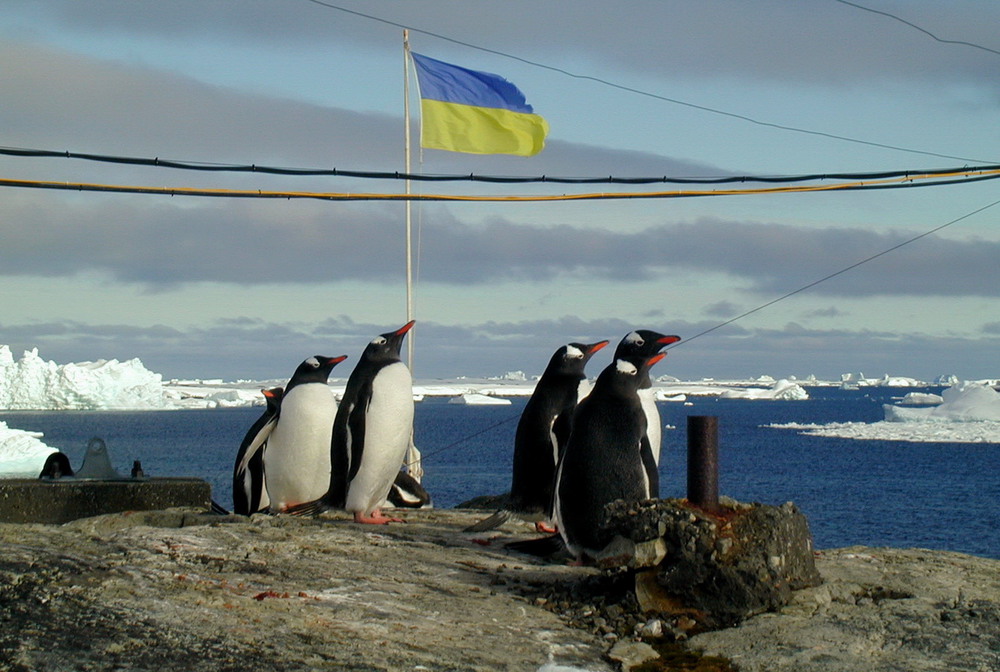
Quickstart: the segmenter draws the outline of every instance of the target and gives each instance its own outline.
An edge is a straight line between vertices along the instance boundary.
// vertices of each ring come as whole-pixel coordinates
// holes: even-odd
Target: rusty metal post
[[[718,472],[718,418],[714,416],[688,416],[688,458],[687,481],[687,498],[694,506],[710,511],[719,509]]]

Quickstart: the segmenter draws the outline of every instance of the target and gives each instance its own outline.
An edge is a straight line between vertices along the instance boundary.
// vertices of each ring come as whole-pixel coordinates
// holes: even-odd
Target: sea
[[[797,430],[770,426],[785,424],[873,423],[884,419],[883,404],[899,402],[900,389],[877,387],[848,390],[832,387],[809,387],[809,399],[791,401],[689,397],[687,403],[661,402],[659,406],[665,428],[661,461],[661,498],[686,497],[687,416],[715,416],[718,422],[719,494],[741,501],[779,505],[791,501],[807,516],[817,549],[858,545],[942,549],[1000,559],[1000,444],[869,440],[803,435]],[[44,433],[44,443],[66,453],[75,469],[81,465],[88,441],[95,436],[104,439],[116,470],[126,476],[138,460],[147,476],[201,477],[211,483],[213,499],[228,509],[232,504],[232,469],[243,436],[262,411],[261,407],[227,409],[113,412],[107,411],[0,412],[0,419],[10,426]],[[498,494],[509,490],[514,432],[526,399],[513,396],[511,405],[472,405],[449,403],[449,398],[427,397],[416,405],[414,437],[423,457],[424,483],[437,508],[451,508],[476,496]],[[917,390],[940,394],[942,387]]]

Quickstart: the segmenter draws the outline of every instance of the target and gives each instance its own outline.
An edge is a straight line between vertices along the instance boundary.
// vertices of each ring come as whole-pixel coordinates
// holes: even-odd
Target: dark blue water
[[[845,391],[834,388],[811,388],[809,401],[763,401],[693,398],[691,406],[668,402],[660,405],[663,422],[678,429],[665,431],[661,470],[661,497],[685,496],[686,428],[688,415],[711,415],[719,418],[720,493],[740,500],[776,504],[794,501],[807,516],[818,548],[864,545],[946,549],[1000,558],[1000,517],[995,506],[1000,499],[1000,444],[890,442],[803,436],[792,430],[767,428],[770,423],[876,422],[883,419],[882,404],[890,402],[894,390]],[[97,435],[105,440],[117,469],[126,475],[137,458],[150,476],[196,476],[210,481],[216,501],[231,506],[231,474],[235,453],[245,432],[260,413],[260,408],[200,411],[133,412],[56,412],[0,413],[10,427],[45,432],[45,442],[66,452],[75,468],[80,465],[87,441]],[[416,406],[415,437],[424,456],[425,484],[438,507],[450,507],[478,495],[502,493],[509,488],[513,433],[525,399],[514,399],[511,406],[466,406],[430,397]]]

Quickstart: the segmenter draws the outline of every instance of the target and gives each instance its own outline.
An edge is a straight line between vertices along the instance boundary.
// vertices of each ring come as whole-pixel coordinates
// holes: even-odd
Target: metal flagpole
[[[409,80],[410,76],[408,30],[403,29],[404,66],[404,157],[405,171],[408,176],[411,172],[411,140]],[[414,319],[412,277],[412,202],[408,197],[405,203],[406,272],[406,318],[408,322]],[[416,448],[412,432],[406,458],[407,471],[419,483],[423,474],[420,451]],[[414,332],[411,331],[407,340],[407,362],[412,374],[414,365]],[[411,192],[411,181],[407,178],[405,182],[405,195],[410,196]]]

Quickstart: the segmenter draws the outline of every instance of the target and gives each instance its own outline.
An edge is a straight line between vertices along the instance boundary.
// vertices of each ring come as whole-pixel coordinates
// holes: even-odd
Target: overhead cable
[[[333,201],[402,201],[499,202],[510,203],[681,198],[748,195],[830,192],[908,188],[936,186],[975,182],[1000,178],[1000,167],[987,170],[966,170],[949,174],[924,174],[878,180],[808,185],[780,186],[737,189],[713,189],[637,192],[609,192],[574,194],[502,196],[496,195],[419,194],[407,193],[335,192],[315,192],[136,186],[6,179],[0,179],[0,187],[11,187],[96,192],[136,193],[178,196],[283,199],[313,199]]]
[[[868,181],[917,176],[954,175],[970,170],[969,166],[934,169],[913,169],[873,172],[818,173],[794,175],[729,175],[709,177],[677,177],[663,176],[617,177],[505,176],[471,174],[429,174],[394,171],[361,171],[332,168],[298,168],[266,166],[255,164],[228,164],[119,156],[36,149],[0,147],[0,155],[37,158],[64,158],[109,163],[198,171],[272,174],[290,176],[326,176],[371,179],[406,180],[433,182],[457,182],[461,181],[510,184],[545,183],[568,184],[680,184],[791,183],[834,180]],[[1000,169],[1000,164],[977,166],[972,170],[985,171]]]

